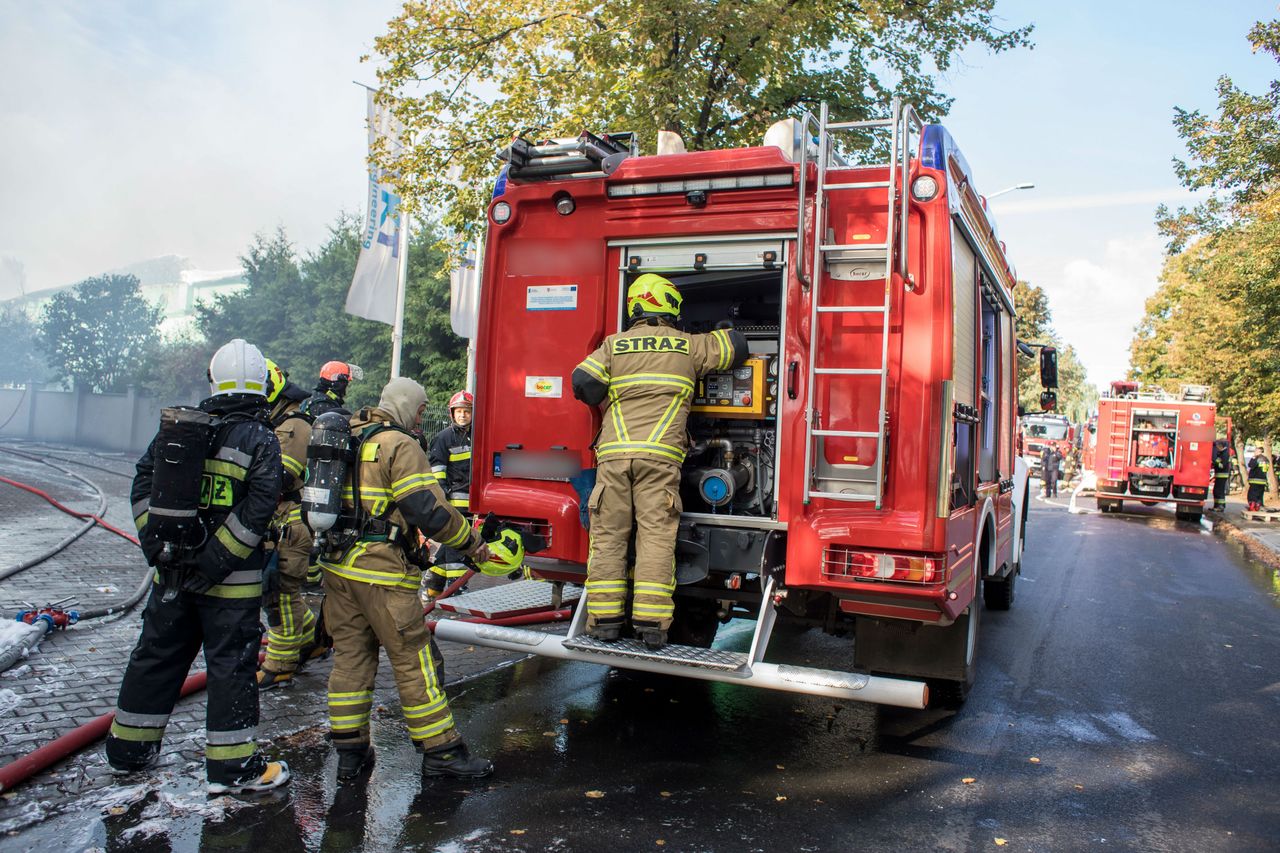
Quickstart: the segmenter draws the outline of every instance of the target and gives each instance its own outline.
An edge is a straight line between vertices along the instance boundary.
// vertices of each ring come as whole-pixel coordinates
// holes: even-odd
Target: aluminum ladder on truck
[[[1131,436],[1130,418],[1132,403],[1116,401],[1111,413],[1111,419],[1108,425],[1107,468],[1107,480],[1123,482],[1127,480],[1126,472],[1128,467]]]
[[[895,270],[910,289],[913,283],[907,268],[907,190],[912,155],[911,131],[920,132],[924,126],[912,107],[893,99],[890,118],[832,123],[825,101],[821,106],[817,123],[815,214],[811,238],[804,224],[805,193],[808,153],[807,138],[802,148],[797,245],[812,239],[812,276],[806,280],[801,256],[797,261],[798,276],[810,285],[810,323],[811,351],[808,366],[805,448],[805,504],[815,497],[854,502],[874,502],[876,510],[883,504],[887,429],[888,352],[893,275]],[[880,362],[878,367],[856,368],[822,366],[819,362],[827,348],[820,339],[820,314],[865,313],[880,315]],[[827,193],[849,190],[871,190],[884,189],[887,212],[885,243],[842,244],[828,241]],[[832,131],[873,131],[884,128],[890,130],[890,159],[887,165],[887,180],[828,183],[828,175],[833,157]],[[874,430],[824,429],[818,406],[826,383],[854,376],[879,376],[877,418]],[[834,262],[855,263],[862,268],[883,273],[866,278],[867,284],[879,284],[884,294],[879,305],[846,305],[824,304],[821,296],[825,268]],[[821,450],[814,447],[827,437],[876,440],[875,463],[869,466],[827,464]],[[802,122],[802,136],[807,135],[812,116],[806,114]],[[838,168],[877,168],[873,166],[842,166]]]

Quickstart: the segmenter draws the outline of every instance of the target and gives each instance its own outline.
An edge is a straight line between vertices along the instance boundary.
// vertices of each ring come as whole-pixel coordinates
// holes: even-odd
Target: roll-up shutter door
[[[957,228],[953,226],[952,232],[953,254],[953,305],[954,337],[953,360],[954,399],[956,403],[976,407],[975,397],[976,295],[975,256]]]

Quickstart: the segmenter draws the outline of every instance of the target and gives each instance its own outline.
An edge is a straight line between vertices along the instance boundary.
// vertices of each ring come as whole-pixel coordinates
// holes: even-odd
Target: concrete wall
[[[160,408],[175,403],[131,392],[126,394],[96,394],[79,391],[44,390],[31,385],[26,388],[0,388],[0,437],[74,444],[116,451],[141,452],[157,431]],[[180,402],[193,405],[194,399]]]

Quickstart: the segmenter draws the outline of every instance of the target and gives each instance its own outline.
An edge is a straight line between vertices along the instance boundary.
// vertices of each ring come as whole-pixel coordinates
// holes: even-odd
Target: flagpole
[[[399,215],[398,266],[398,276],[395,314],[392,335],[392,347],[390,377],[394,379],[400,375],[400,370],[407,281],[409,231],[411,217],[402,210]]]

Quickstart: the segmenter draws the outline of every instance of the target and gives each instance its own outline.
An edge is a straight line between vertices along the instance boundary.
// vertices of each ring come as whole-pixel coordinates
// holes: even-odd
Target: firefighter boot
[[[279,687],[291,685],[294,673],[292,672],[281,672],[265,669],[259,669],[256,675],[257,685],[259,690],[267,690]]]
[[[340,783],[353,780],[375,764],[375,751],[371,744],[364,744],[342,745],[337,747],[338,760],[337,765],[337,779]]]
[[[667,632],[655,623],[635,622],[633,626],[637,636],[649,650],[658,650],[665,646],[667,641]]]
[[[267,763],[264,770],[260,774],[256,773],[228,783],[209,782],[207,788],[208,793],[212,795],[242,793],[255,793],[267,791],[284,785],[290,780],[291,776],[287,763],[283,761],[273,761]]]
[[[611,620],[599,620],[587,630],[587,634],[593,639],[605,642],[613,642],[619,640],[624,622],[621,618]]]
[[[445,776],[462,779],[480,779],[492,774],[494,767],[489,760],[471,755],[465,743],[461,739],[450,743],[425,750],[422,765],[422,775],[436,777]]]
[[[126,761],[120,758],[114,758],[108,755],[108,764],[113,775],[121,776],[143,771],[149,769],[155,765],[160,753],[160,745],[158,741],[153,744],[153,748],[134,760]]]

